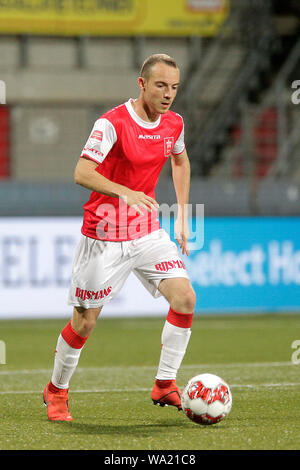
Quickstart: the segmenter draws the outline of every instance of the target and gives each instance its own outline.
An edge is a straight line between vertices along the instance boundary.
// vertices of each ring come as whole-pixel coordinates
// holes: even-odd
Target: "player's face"
[[[152,115],[159,114],[163,114],[167,112],[171,106],[176,96],[179,83],[179,69],[173,67],[163,63],[156,63],[151,69],[150,75],[148,79],[144,79],[144,100]]]

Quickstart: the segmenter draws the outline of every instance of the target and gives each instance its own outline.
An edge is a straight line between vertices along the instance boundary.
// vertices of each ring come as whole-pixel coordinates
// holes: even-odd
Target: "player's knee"
[[[97,322],[98,314],[93,309],[92,311],[88,311],[86,312],[87,314],[83,316],[82,321],[82,325],[81,325],[84,332],[83,336],[89,336],[94,328],[95,328]]]
[[[89,336],[94,328],[97,320],[94,318],[83,318],[81,326],[82,336]]]
[[[196,295],[192,287],[190,287],[190,289],[185,293],[184,300],[185,305],[187,313],[188,312],[193,312],[195,307],[196,301]]]
[[[196,302],[196,295],[192,286],[188,286],[186,287],[181,289],[177,292],[173,302],[174,304],[174,309],[181,312],[185,313],[189,313],[194,312],[194,310]]]
[[[80,307],[76,307],[73,316],[73,322],[74,328],[78,334],[84,337],[89,336],[96,324],[99,313],[96,309],[91,310],[82,308]]]

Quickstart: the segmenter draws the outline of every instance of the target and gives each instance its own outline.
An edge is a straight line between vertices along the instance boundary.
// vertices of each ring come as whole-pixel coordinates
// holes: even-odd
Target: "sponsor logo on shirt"
[[[161,136],[159,135],[148,135],[140,134],[138,138],[139,139],[144,139],[157,140],[161,139]]]
[[[92,133],[91,138],[91,139],[95,139],[99,141],[102,141],[103,137],[103,132],[98,130],[96,130]]]
[[[75,296],[78,297],[83,300],[94,300],[103,299],[103,298],[108,296],[112,289],[111,285],[105,289],[94,291],[89,290],[81,289],[77,286]]]
[[[174,145],[174,137],[166,137],[168,138],[164,138],[164,153],[165,157],[168,157],[171,153],[173,149]]]
[[[164,261],[155,265],[155,269],[158,271],[162,271],[166,272],[172,269],[176,268],[180,268],[185,269],[185,266],[182,260],[171,260],[169,261]]]
[[[104,156],[104,154],[96,149],[91,147],[84,147],[82,155],[84,155],[85,150],[86,151],[89,151],[93,153],[97,156],[102,157]]]

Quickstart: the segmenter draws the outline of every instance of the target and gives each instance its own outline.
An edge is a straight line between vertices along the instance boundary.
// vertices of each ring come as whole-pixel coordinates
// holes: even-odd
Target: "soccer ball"
[[[227,383],[221,378],[213,374],[207,373],[206,373],[195,376],[189,380],[182,393],[181,398],[182,410],[190,420],[198,424],[205,425],[210,425],[222,421],[230,412],[232,405],[232,396],[231,391]]]

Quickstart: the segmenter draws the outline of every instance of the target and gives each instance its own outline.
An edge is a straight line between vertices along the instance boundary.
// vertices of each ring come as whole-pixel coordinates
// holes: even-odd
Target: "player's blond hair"
[[[166,54],[153,54],[145,60],[141,68],[140,75],[142,77],[148,79],[150,75],[150,71],[153,66],[157,63],[165,63],[165,64],[178,69],[178,66],[176,62],[173,58]]]

